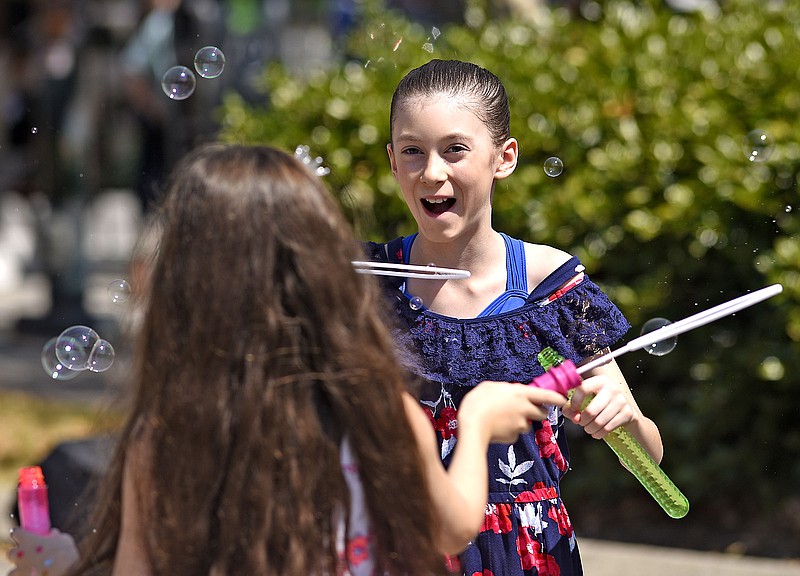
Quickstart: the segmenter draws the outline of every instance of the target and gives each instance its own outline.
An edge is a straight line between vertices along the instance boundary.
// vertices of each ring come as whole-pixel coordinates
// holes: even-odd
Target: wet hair
[[[464,106],[475,114],[489,130],[494,145],[499,148],[510,136],[510,114],[508,98],[504,86],[497,76],[485,69],[472,63],[454,60],[442,60],[434,59],[410,71],[398,84],[392,98],[390,116],[390,133],[398,110],[412,99],[423,97],[427,98],[440,94],[461,98]]]
[[[443,574],[443,560],[434,547],[437,526],[424,482],[423,466],[403,408],[404,375],[394,354],[392,340],[378,313],[380,296],[373,277],[356,273],[350,261],[363,259],[363,252],[335,201],[315,175],[288,154],[269,147],[212,144],[190,153],[177,167],[159,213],[162,230],[134,355],[135,398],[86,539],[82,544],[82,560],[72,574],[102,573],[112,567],[120,533],[123,469],[133,473],[147,561],[155,575],[277,574],[282,575],[337,574],[337,522],[349,508],[349,492],[339,464],[341,439],[346,435],[358,461],[373,534],[372,542],[380,574]]]

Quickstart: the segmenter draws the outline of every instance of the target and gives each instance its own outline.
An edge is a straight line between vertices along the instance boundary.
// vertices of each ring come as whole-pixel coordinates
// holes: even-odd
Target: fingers
[[[603,375],[586,379],[580,387],[576,388],[569,405],[563,409],[564,416],[583,427],[586,433],[597,439],[603,438],[613,430],[632,422],[637,419],[637,413],[633,408],[619,385]],[[581,410],[583,403],[585,407]]]

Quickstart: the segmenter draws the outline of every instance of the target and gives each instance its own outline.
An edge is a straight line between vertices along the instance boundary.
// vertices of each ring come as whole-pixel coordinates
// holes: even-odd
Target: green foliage
[[[464,25],[443,27],[441,37],[371,2],[362,26],[351,35],[348,58],[338,66],[297,78],[275,65],[264,73],[269,106],[251,107],[229,94],[224,111],[224,134],[228,140],[268,142],[290,149],[305,143],[332,169],[327,181],[364,238],[385,239],[414,230],[386,161],[389,105],[393,88],[404,73],[433,57],[471,60],[493,71],[503,80],[512,101],[512,131],[522,146],[516,175],[499,183],[495,196],[495,226],[519,238],[553,245],[578,255],[631,321],[635,331],[650,317],[680,318],[771,283],[782,282],[785,293],[767,302],[680,337],[677,350],[664,358],[631,353],[619,360],[643,409],[659,423],[666,444],[665,468],[693,502],[740,494],[743,489],[770,504],[784,497],[800,483],[800,377],[800,246],[797,177],[800,166],[800,4],[794,2],[729,0],[717,15],[673,13],[661,2],[616,1],[604,2],[598,21],[578,20],[559,8],[530,23],[520,16],[489,17],[487,6],[477,1],[468,5]],[[750,161],[744,141],[752,130],[764,130],[774,145],[765,161]],[[549,179],[541,167],[548,156],[560,156],[566,168],[561,176]],[[620,468],[603,454],[592,459]],[[596,475],[583,474],[597,492]]]

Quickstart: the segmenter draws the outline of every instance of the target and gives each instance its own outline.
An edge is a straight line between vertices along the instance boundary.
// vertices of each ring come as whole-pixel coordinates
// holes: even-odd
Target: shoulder
[[[524,242],[528,284],[530,288],[534,287],[538,285],[546,278],[570,260],[574,256],[564,251],[547,245]]]

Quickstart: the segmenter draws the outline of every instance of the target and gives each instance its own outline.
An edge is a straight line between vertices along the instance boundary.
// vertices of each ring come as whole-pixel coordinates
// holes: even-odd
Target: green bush
[[[495,226],[527,241],[551,244],[580,256],[592,277],[608,291],[633,324],[632,338],[646,319],[657,316],[675,320],[774,282],[783,283],[783,295],[680,337],[676,351],[662,357],[631,353],[619,360],[644,410],[660,425],[666,448],[664,467],[694,503],[749,494],[762,505],[776,505],[800,485],[800,255],[797,176],[800,165],[800,39],[800,4],[794,2],[729,0],[717,15],[674,13],[661,2],[607,1],[595,21],[575,18],[561,8],[529,22],[523,16],[493,15],[480,1],[468,4],[464,25],[444,26],[440,35],[371,3],[361,26],[351,34],[347,57],[338,66],[297,77],[276,65],[264,72],[269,105],[253,108],[231,93],[224,106],[224,137],[229,140],[268,142],[290,149],[304,143],[332,169],[327,180],[364,239],[385,239],[414,230],[385,159],[391,91],[404,73],[433,57],[471,60],[497,73],[512,98],[512,132],[521,142],[520,164],[514,176],[500,183],[495,196]],[[595,474],[575,474],[570,481],[576,490],[641,490],[602,449],[577,445],[573,467],[601,466],[609,482],[599,486]],[[743,142],[752,130],[763,130],[773,143],[753,162]],[[541,168],[549,155],[563,159],[564,174],[550,179]]]

